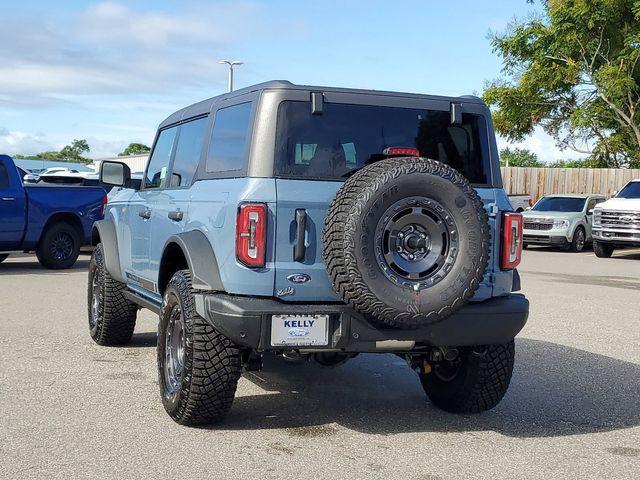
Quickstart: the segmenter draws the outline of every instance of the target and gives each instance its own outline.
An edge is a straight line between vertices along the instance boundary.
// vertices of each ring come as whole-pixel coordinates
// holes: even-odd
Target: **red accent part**
[[[266,252],[267,214],[267,205],[262,203],[246,203],[240,205],[238,210],[236,230],[236,254],[237,258],[242,264],[254,268],[265,266]]]
[[[108,202],[108,197],[106,196],[104,196],[102,202],[102,204],[100,208],[100,216],[103,217],[104,217],[105,212],[105,208]]]
[[[407,147],[388,147],[383,150],[383,154],[386,156],[405,156],[420,157],[420,153],[417,148]]]
[[[510,212],[503,213],[502,232],[502,243],[501,266],[502,270],[509,270],[514,269],[520,264],[522,253],[523,229],[523,218],[520,213]]]

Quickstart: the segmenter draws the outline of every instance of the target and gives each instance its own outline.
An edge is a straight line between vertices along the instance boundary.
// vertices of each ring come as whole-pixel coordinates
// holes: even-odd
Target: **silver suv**
[[[524,246],[533,245],[540,245],[555,246],[576,252],[582,251],[587,244],[592,242],[592,216],[594,207],[599,203],[603,202],[607,199],[602,195],[587,195],[571,194],[569,195],[553,195],[542,197],[534,206],[523,213],[524,225]]]

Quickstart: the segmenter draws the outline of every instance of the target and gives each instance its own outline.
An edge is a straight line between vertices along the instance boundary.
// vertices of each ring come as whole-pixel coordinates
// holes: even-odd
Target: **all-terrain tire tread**
[[[192,426],[210,424],[221,420],[229,411],[232,405],[241,371],[240,349],[226,337],[217,331],[205,320],[196,313],[190,272],[185,269],[174,274],[167,288],[175,288],[182,300],[183,314],[190,319],[192,331],[192,356],[189,370],[184,374],[189,377],[185,383],[189,385],[188,390],[182,390],[183,399],[177,409],[169,414],[179,424]]]
[[[105,266],[104,255],[102,244],[98,244],[93,251],[91,262],[95,264],[95,272],[101,276],[103,301],[102,302],[102,313],[96,333],[92,337],[97,344],[105,346],[115,346],[129,343],[135,328],[138,306],[123,296],[127,285],[116,280],[110,275]],[[91,275],[92,269],[90,265],[90,271],[88,291],[88,299],[89,315],[91,315]]]
[[[508,389],[513,370],[515,353],[514,341],[505,344],[493,345],[488,345],[484,353],[480,355],[470,353],[475,357],[469,360],[475,364],[471,366],[473,373],[469,375],[461,388],[456,391],[454,395],[442,395],[437,386],[423,381],[423,385],[428,396],[436,406],[446,411],[454,413],[477,413],[488,410],[494,407],[502,400]]]
[[[328,275],[338,295],[354,309],[366,315],[371,315],[388,326],[410,328],[422,325],[437,323],[466,302],[478,288],[483,278],[488,262],[490,235],[487,216],[481,199],[465,178],[452,168],[440,162],[425,158],[408,158],[379,161],[358,171],[344,183],[331,204],[325,217],[323,228],[323,244],[322,251]],[[363,205],[387,183],[397,177],[414,173],[425,173],[437,175],[448,180],[463,191],[473,204],[481,218],[480,247],[482,254],[471,275],[469,285],[462,294],[450,301],[445,307],[425,315],[421,313],[402,312],[388,306],[369,289],[356,265],[355,248],[356,223],[363,213]]]

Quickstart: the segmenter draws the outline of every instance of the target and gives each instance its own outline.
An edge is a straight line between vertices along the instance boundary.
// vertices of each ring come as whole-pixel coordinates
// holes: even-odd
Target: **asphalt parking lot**
[[[159,400],[155,366],[156,317],[147,311],[141,313],[132,344],[125,348],[98,347],[89,338],[86,322],[86,289],[88,257],[84,255],[72,271],[54,272],[41,269],[34,257],[13,257],[0,266],[0,478],[181,478],[404,479],[501,478],[640,478],[640,250],[616,252],[612,259],[597,259],[591,251],[577,254],[540,249],[527,249],[520,269],[524,291],[531,300],[531,317],[516,343],[516,366],[510,390],[498,408],[478,416],[459,416],[438,411],[427,402],[415,374],[398,358],[391,355],[361,356],[341,367],[329,369],[311,363],[291,364],[270,357],[264,371],[242,377],[232,413],[224,424],[206,429],[191,429],[175,425],[165,413]]]

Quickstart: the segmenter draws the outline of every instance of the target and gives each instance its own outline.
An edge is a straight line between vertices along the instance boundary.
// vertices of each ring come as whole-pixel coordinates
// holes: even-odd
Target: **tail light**
[[[248,203],[240,205],[237,216],[236,235],[236,255],[238,260],[245,265],[251,267],[261,267],[265,266],[266,248],[267,216],[267,205],[260,203]]]
[[[510,212],[505,212],[503,216],[501,269],[506,270],[517,268],[521,260],[522,250],[523,222],[523,218],[520,213]]]
[[[103,217],[104,217],[105,211],[106,206],[108,202],[108,197],[105,195],[103,198],[101,207],[100,208],[100,216]]]
[[[420,153],[417,148],[405,147],[388,147],[383,150],[383,154],[388,157],[395,156],[406,156],[419,157]]]

